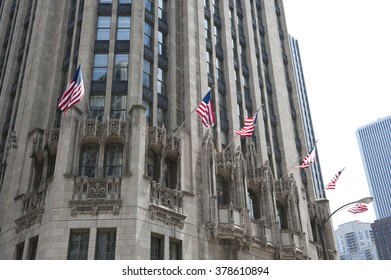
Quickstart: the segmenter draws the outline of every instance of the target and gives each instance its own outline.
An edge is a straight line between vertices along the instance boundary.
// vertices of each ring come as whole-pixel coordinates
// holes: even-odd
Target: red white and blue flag
[[[69,108],[77,103],[81,101],[85,93],[81,67],[80,64],[76,71],[73,78],[70,82],[68,86],[62,96],[59,102],[58,106],[62,112],[66,113]]]
[[[367,211],[368,209],[367,205],[362,203],[356,203],[355,205],[348,209],[348,212],[350,212],[354,214],[361,213]]]
[[[241,136],[247,137],[251,137],[255,129],[255,125],[257,120],[258,115],[258,111],[253,115],[255,116],[246,119],[245,122],[244,127],[241,129],[235,132],[237,134]]]
[[[197,114],[201,116],[202,118],[202,122],[206,128],[208,128],[212,126],[214,126],[215,120],[214,112],[211,99],[211,91],[209,91],[205,96],[202,101],[200,105],[198,106],[196,110]]]
[[[311,165],[310,164],[316,161],[316,154],[315,145],[308,154],[308,155],[303,158],[302,161],[301,165],[296,168],[307,168]]]
[[[337,180],[339,179],[340,175],[344,169],[343,169],[339,171],[334,175],[334,176],[329,184],[327,185],[325,189],[328,190],[334,190],[336,185]]]

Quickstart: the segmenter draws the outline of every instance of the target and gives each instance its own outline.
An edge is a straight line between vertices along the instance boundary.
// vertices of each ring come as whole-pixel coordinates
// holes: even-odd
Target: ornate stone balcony
[[[59,128],[51,128],[46,130],[45,129],[44,138],[44,147],[47,147],[52,154],[56,153],[57,149],[58,142],[59,138]]]
[[[109,138],[113,138],[124,139],[125,135],[126,127],[127,123],[118,119],[109,119],[104,122],[102,122],[96,119],[86,119],[81,121],[79,130],[81,142],[85,141],[89,139],[95,139],[99,141],[103,141]]]
[[[149,146],[153,148],[156,152],[159,152],[165,147],[166,143],[166,132],[164,128],[158,127],[150,127],[148,133],[148,140]]]
[[[186,217],[183,213],[183,195],[182,191],[165,187],[155,181],[151,181],[150,200],[150,204],[149,209],[151,213],[151,218],[157,220],[163,221],[163,222],[183,228]]]
[[[96,178],[84,177],[76,177],[74,186],[73,197],[70,202],[71,211],[71,215],[75,216],[79,214],[86,214],[95,215],[107,213],[118,215],[121,204],[120,194],[121,192],[121,178],[119,177]]]
[[[232,167],[234,160],[233,154],[232,154],[230,150],[225,151],[216,153],[216,160],[217,166],[220,166],[230,168]]]
[[[80,135],[81,139],[92,137],[101,138],[102,134],[102,122],[97,119],[85,119],[87,120],[83,120],[80,124]]]
[[[20,195],[15,198],[15,201],[22,200],[22,216],[15,220],[16,226],[16,232],[20,231],[31,226],[36,223],[40,223],[42,219],[42,215],[44,211],[46,194],[48,184],[46,180],[41,182],[39,189],[28,192]]]
[[[303,251],[303,246],[301,238],[300,233],[292,230],[281,230],[281,241],[283,250],[290,251],[294,252],[292,253],[298,253],[296,252],[302,253]]]

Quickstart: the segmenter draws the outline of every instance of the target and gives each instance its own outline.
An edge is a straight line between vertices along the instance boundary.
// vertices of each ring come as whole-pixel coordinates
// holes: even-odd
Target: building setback
[[[330,213],[328,201],[319,195],[309,169],[292,168],[308,151],[309,144],[306,140],[283,7],[281,0],[203,1],[159,0],[98,0],[40,1],[2,0],[0,4],[0,199],[0,259],[312,259],[323,259],[318,226]],[[56,106],[79,63],[82,67],[86,95],[64,115]],[[214,128],[206,129],[194,111],[210,89],[216,121]],[[259,113],[253,137],[238,137],[234,132],[243,127],[245,119],[254,115],[258,109]],[[336,259],[332,229],[328,222],[325,233],[327,259]]]

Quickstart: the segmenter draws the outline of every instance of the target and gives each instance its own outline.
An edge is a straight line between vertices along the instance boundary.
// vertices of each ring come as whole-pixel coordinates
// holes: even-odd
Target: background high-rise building
[[[391,216],[391,115],[359,128],[356,132],[364,168],[366,175],[369,188],[371,194],[374,198],[374,207],[376,218],[380,219]]]
[[[337,248],[340,260],[376,260],[378,259],[375,242],[370,223],[365,223],[358,221],[351,221],[338,226],[338,228],[335,232]]]
[[[0,164],[0,259],[314,259],[323,258],[319,238],[318,223],[330,214],[328,201],[320,198],[308,169],[303,171],[291,166],[308,152],[298,96],[283,7],[281,0],[203,1],[162,0],[155,1],[101,0],[38,1],[6,0],[0,2]],[[78,64],[82,65],[86,94],[83,100],[63,115],[56,106]],[[213,104],[216,112],[216,126],[206,130],[194,110],[211,87]],[[259,108],[260,113],[252,138],[240,138],[234,134]],[[336,249],[330,224],[325,229],[327,258],[335,258]]]
[[[391,259],[391,181],[391,116],[387,116],[357,129],[356,134],[358,141],[363,164],[370,192],[374,199],[374,207],[376,219],[372,225],[372,229],[375,237],[375,241],[379,258],[384,260]]]
[[[389,217],[388,217],[376,220],[371,225],[371,226],[374,236],[376,246],[378,255],[380,260],[391,260],[391,216]]]
[[[299,99],[303,123],[303,126],[305,130],[305,134],[306,142],[308,146],[306,148],[309,150],[316,145],[316,139],[312,122],[307,92],[305,82],[303,68],[300,55],[299,44],[297,40],[293,37],[289,35],[289,40],[291,48],[294,70],[295,75],[296,79],[297,91]],[[316,155],[317,158],[313,165],[311,169],[311,174],[313,178],[315,193],[317,199],[325,199],[326,197],[320,165],[319,156],[317,152]]]

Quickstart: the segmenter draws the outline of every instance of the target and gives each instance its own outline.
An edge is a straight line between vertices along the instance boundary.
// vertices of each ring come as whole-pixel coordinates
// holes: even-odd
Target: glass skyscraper
[[[391,216],[391,116],[388,116],[359,128],[356,132],[362,159],[371,195],[374,197],[374,207],[376,218],[380,219]]]

